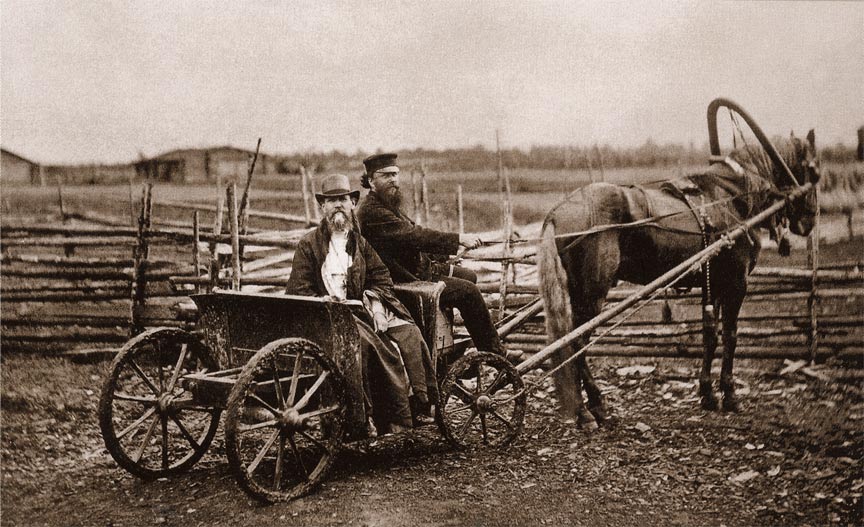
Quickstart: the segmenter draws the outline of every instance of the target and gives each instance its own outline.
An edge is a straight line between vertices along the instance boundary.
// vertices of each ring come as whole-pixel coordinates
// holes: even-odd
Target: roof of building
[[[0,147],[0,151],[1,151],[6,154],[33,165],[38,165],[38,163],[22,156],[11,151],[5,148]]]

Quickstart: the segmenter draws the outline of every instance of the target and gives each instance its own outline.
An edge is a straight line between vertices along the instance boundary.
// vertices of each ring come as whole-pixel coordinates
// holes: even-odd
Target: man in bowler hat
[[[416,225],[401,209],[402,197],[399,185],[399,169],[396,163],[397,154],[387,153],[373,155],[363,160],[365,171],[361,178],[361,186],[371,189],[359,206],[357,215],[363,235],[375,249],[389,269],[394,282],[427,281],[441,281],[446,284],[440,299],[442,306],[459,309],[476,349],[506,355],[481,293],[476,285],[477,277],[470,269],[434,261],[429,255],[455,255],[460,245],[470,250],[482,244],[477,234],[462,234],[438,231]]]
[[[336,300],[361,300],[366,308],[366,317],[358,317],[357,324],[365,344],[366,366],[374,380],[364,379],[367,385],[367,398],[376,403],[370,406],[378,426],[389,427],[390,431],[400,431],[413,424],[430,421],[430,401],[437,397],[437,384],[429,350],[410,314],[396,297],[388,270],[369,243],[360,235],[354,213],[359,191],[351,191],[348,176],[336,174],[323,179],[316,197],[324,215],[320,225],[301,239],[295,254],[286,293],[296,295],[329,297]]]

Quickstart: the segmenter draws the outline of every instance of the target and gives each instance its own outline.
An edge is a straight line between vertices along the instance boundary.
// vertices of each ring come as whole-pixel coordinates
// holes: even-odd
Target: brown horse
[[[659,188],[593,183],[573,192],[546,215],[538,252],[541,292],[545,304],[547,333],[552,341],[598,315],[608,292],[618,279],[644,285],[701,250],[716,237],[769,206],[793,185],[785,171],[772,165],[766,155],[753,156],[753,149],[740,149],[701,173],[666,182]],[[718,339],[713,313],[718,308],[722,318],[723,356],[720,382],[724,410],[737,411],[732,370],[739,311],[746,293],[748,273],[754,268],[760,248],[758,233],[750,231],[714,257],[698,272],[677,285],[703,287],[703,343],[705,351],[700,379],[701,403],[705,409],[716,409],[718,405],[711,386],[711,366]],[[590,430],[606,417],[601,393],[594,381],[583,354],[563,366],[555,375],[563,417],[576,419],[581,426]],[[792,135],[778,151],[799,184],[818,181],[814,132],[810,130],[806,142]],[[793,233],[804,237],[812,230],[816,211],[815,187],[760,227],[788,225]],[[587,343],[587,335],[582,341],[559,351],[552,359],[558,364]],[[588,401],[586,410],[582,395],[583,382]]]

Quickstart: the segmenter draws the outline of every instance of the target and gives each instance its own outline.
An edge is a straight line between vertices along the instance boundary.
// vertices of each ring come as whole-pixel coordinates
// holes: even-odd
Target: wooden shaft
[[[808,298],[807,305],[810,318],[810,325],[808,337],[809,355],[809,359],[811,363],[815,363],[819,342],[818,319],[818,292],[819,270],[819,221],[820,217],[819,204],[819,191],[817,186],[815,192],[816,210],[813,229],[808,237],[808,263],[812,273],[810,285],[810,294]]]
[[[457,187],[457,205],[458,231],[462,235],[465,231],[464,220],[463,197],[463,188],[460,183]]]

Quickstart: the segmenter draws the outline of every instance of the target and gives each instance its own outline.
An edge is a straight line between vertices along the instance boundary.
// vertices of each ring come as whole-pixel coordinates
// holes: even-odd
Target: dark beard
[[[391,187],[382,192],[377,193],[384,206],[395,212],[401,211],[401,207],[403,202],[403,196],[400,187]]]

